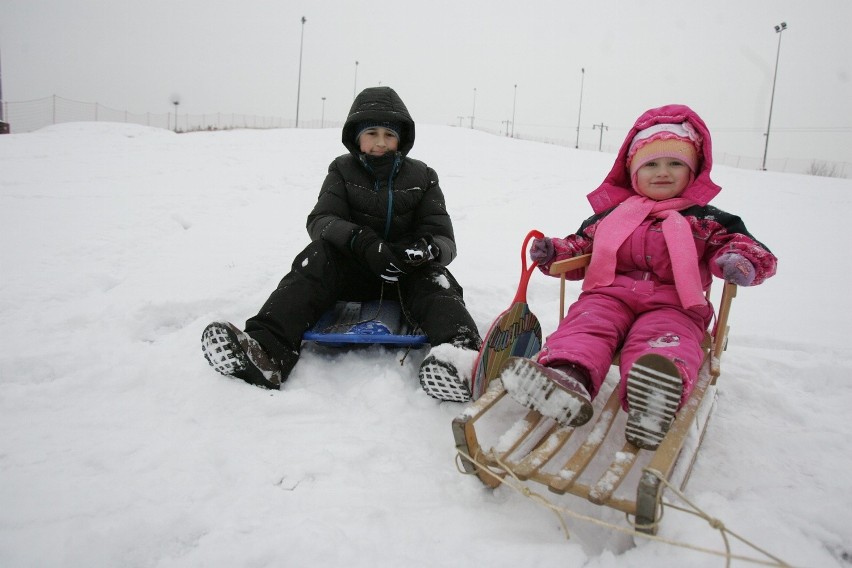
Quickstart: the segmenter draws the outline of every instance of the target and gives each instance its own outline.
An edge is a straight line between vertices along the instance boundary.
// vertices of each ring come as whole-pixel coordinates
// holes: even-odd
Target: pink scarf
[[[701,283],[697,260],[697,252],[690,226],[678,211],[695,204],[692,200],[677,197],[662,201],[656,201],[640,195],[635,195],[626,199],[601,222],[595,234],[592,258],[583,283],[583,290],[588,291],[597,287],[610,285],[614,281],[617,251],[635,229],[649,216],[663,218],[662,231],[671,260],[676,288],[683,307],[687,308],[706,305],[706,301]]]

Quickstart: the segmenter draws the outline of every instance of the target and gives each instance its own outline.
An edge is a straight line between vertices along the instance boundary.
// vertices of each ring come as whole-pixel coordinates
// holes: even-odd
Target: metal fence
[[[295,120],[276,117],[230,113],[197,114],[181,113],[133,113],[108,107],[98,103],[76,101],[54,95],[45,98],[18,102],[3,102],[3,119],[12,133],[31,132],[52,124],[81,121],[125,122],[184,132],[204,130],[295,128]],[[767,162],[767,169],[774,171],[820,175],[845,178],[852,176],[852,162],[821,161],[786,158],[770,158]],[[738,168],[759,170],[762,166],[761,158],[715,152],[714,163]],[[573,140],[538,136],[513,130],[510,135],[515,138],[571,147],[576,145]],[[501,136],[509,136],[507,120],[505,131],[502,123],[489,124],[481,119],[475,129]],[[300,120],[299,128],[342,127],[343,122],[323,120]],[[585,150],[597,150],[609,153],[616,153],[619,148],[608,145],[580,143],[579,147]]]
[[[167,113],[133,113],[126,110],[117,110],[98,103],[77,101],[54,95],[46,98],[16,102],[9,101],[3,103],[3,115],[10,128],[11,133],[31,132],[52,124],[83,121],[125,122],[184,132],[203,130],[219,130],[240,128],[261,129],[295,127],[295,121],[276,117],[230,113],[195,114],[175,112]],[[339,125],[331,121],[300,121],[300,127],[313,128]]]
[[[588,142],[589,134],[585,134],[585,141],[573,136],[564,138],[531,134],[528,130],[511,132],[506,120],[502,123],[478,119],[475,129],[497,135],[587,150],[615,154],[619,150],[622,137],[629,128],[623,128],[623,133],[613,129],[609,137],[619,140],[618,146],[602,142]],[[770,156],[766,162],[766,169],[772,171],[816,175],[843,178],[852,177],[852,163],[841,161],[789,158],[778,158]],[[723,165],[743,169],[762,170],[763,160],[761,156],[744,156],[720,151],[717,144],[714,149],[714,165]],[[844,131],[840,134],[847,135],[852,134],[848,129],[837,129]]]

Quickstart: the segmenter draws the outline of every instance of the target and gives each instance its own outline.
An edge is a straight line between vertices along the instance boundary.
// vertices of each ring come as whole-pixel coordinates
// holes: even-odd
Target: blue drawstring
[[[387,185],[388,197],[388,202],[385,231],[385,238],[388,237],[391,226],[393,206],[393,181],[398,168],[401,161],[399,153],[395,153],[394,162],[389,176]]]

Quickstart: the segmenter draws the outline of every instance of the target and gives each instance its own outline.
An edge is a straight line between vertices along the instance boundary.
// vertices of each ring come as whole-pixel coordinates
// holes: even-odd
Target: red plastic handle
[[[531,230],[524,239],[521,251],[521,259],[522,269],[521,276],[517,292],[515,297],[512,303],[526,303],[527,290],[530,279],[537,266],[534,262],[527,264],[527,250],[530,241],[535,238],[543,238],[544,234],[537,230]]]

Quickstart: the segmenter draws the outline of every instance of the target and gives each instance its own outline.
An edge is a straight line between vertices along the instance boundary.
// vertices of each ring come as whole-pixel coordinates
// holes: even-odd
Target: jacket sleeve
[[[335,162],[332,162],[327,175],[322,185],[317,202],[308,217],[306,227],[312,240],[326,240],[341,250],[348,252],[351,238],[359,226],[349,221],[350,215],[350,210],[344,178],[338,169]]]
[[[551,261],[539,267],[541,271],[550,276],[551,265],[555,262],[589,253],[592,249],[594,230],[599,220],[599,216],[593,216],[583,222],[578,232],[562,238],[555,237],[550,239],[554,247],[554,255]],[[566,279],[571,280],[580,280],[584,278],[585,274],[585,268],[566,273]]]
[[[755,276],[752,286],[760,284],[775,274],[777,269],[777,259],[769,249],[750,234],[742,220],[737,216],[729,214],[719,210],[715,210],[715,216],[714,230],[706,238],[707,246],[704,256],[707,260],[711,273],[718,278],[723,278],[722,272],[716,262],[719,256],[728,253],[737,253],[749,260],[755,269]]]
[[[447,210],[445,200],[439,181],[437,173],[431,168],[427,168],[428,180],[428,186],[416,209],[413,231],[415,235],[427,233],[432,235],[441,252],[437,262],[446,267],[457,256],[457,250],[454,238],[454,232],[451,218]]]

